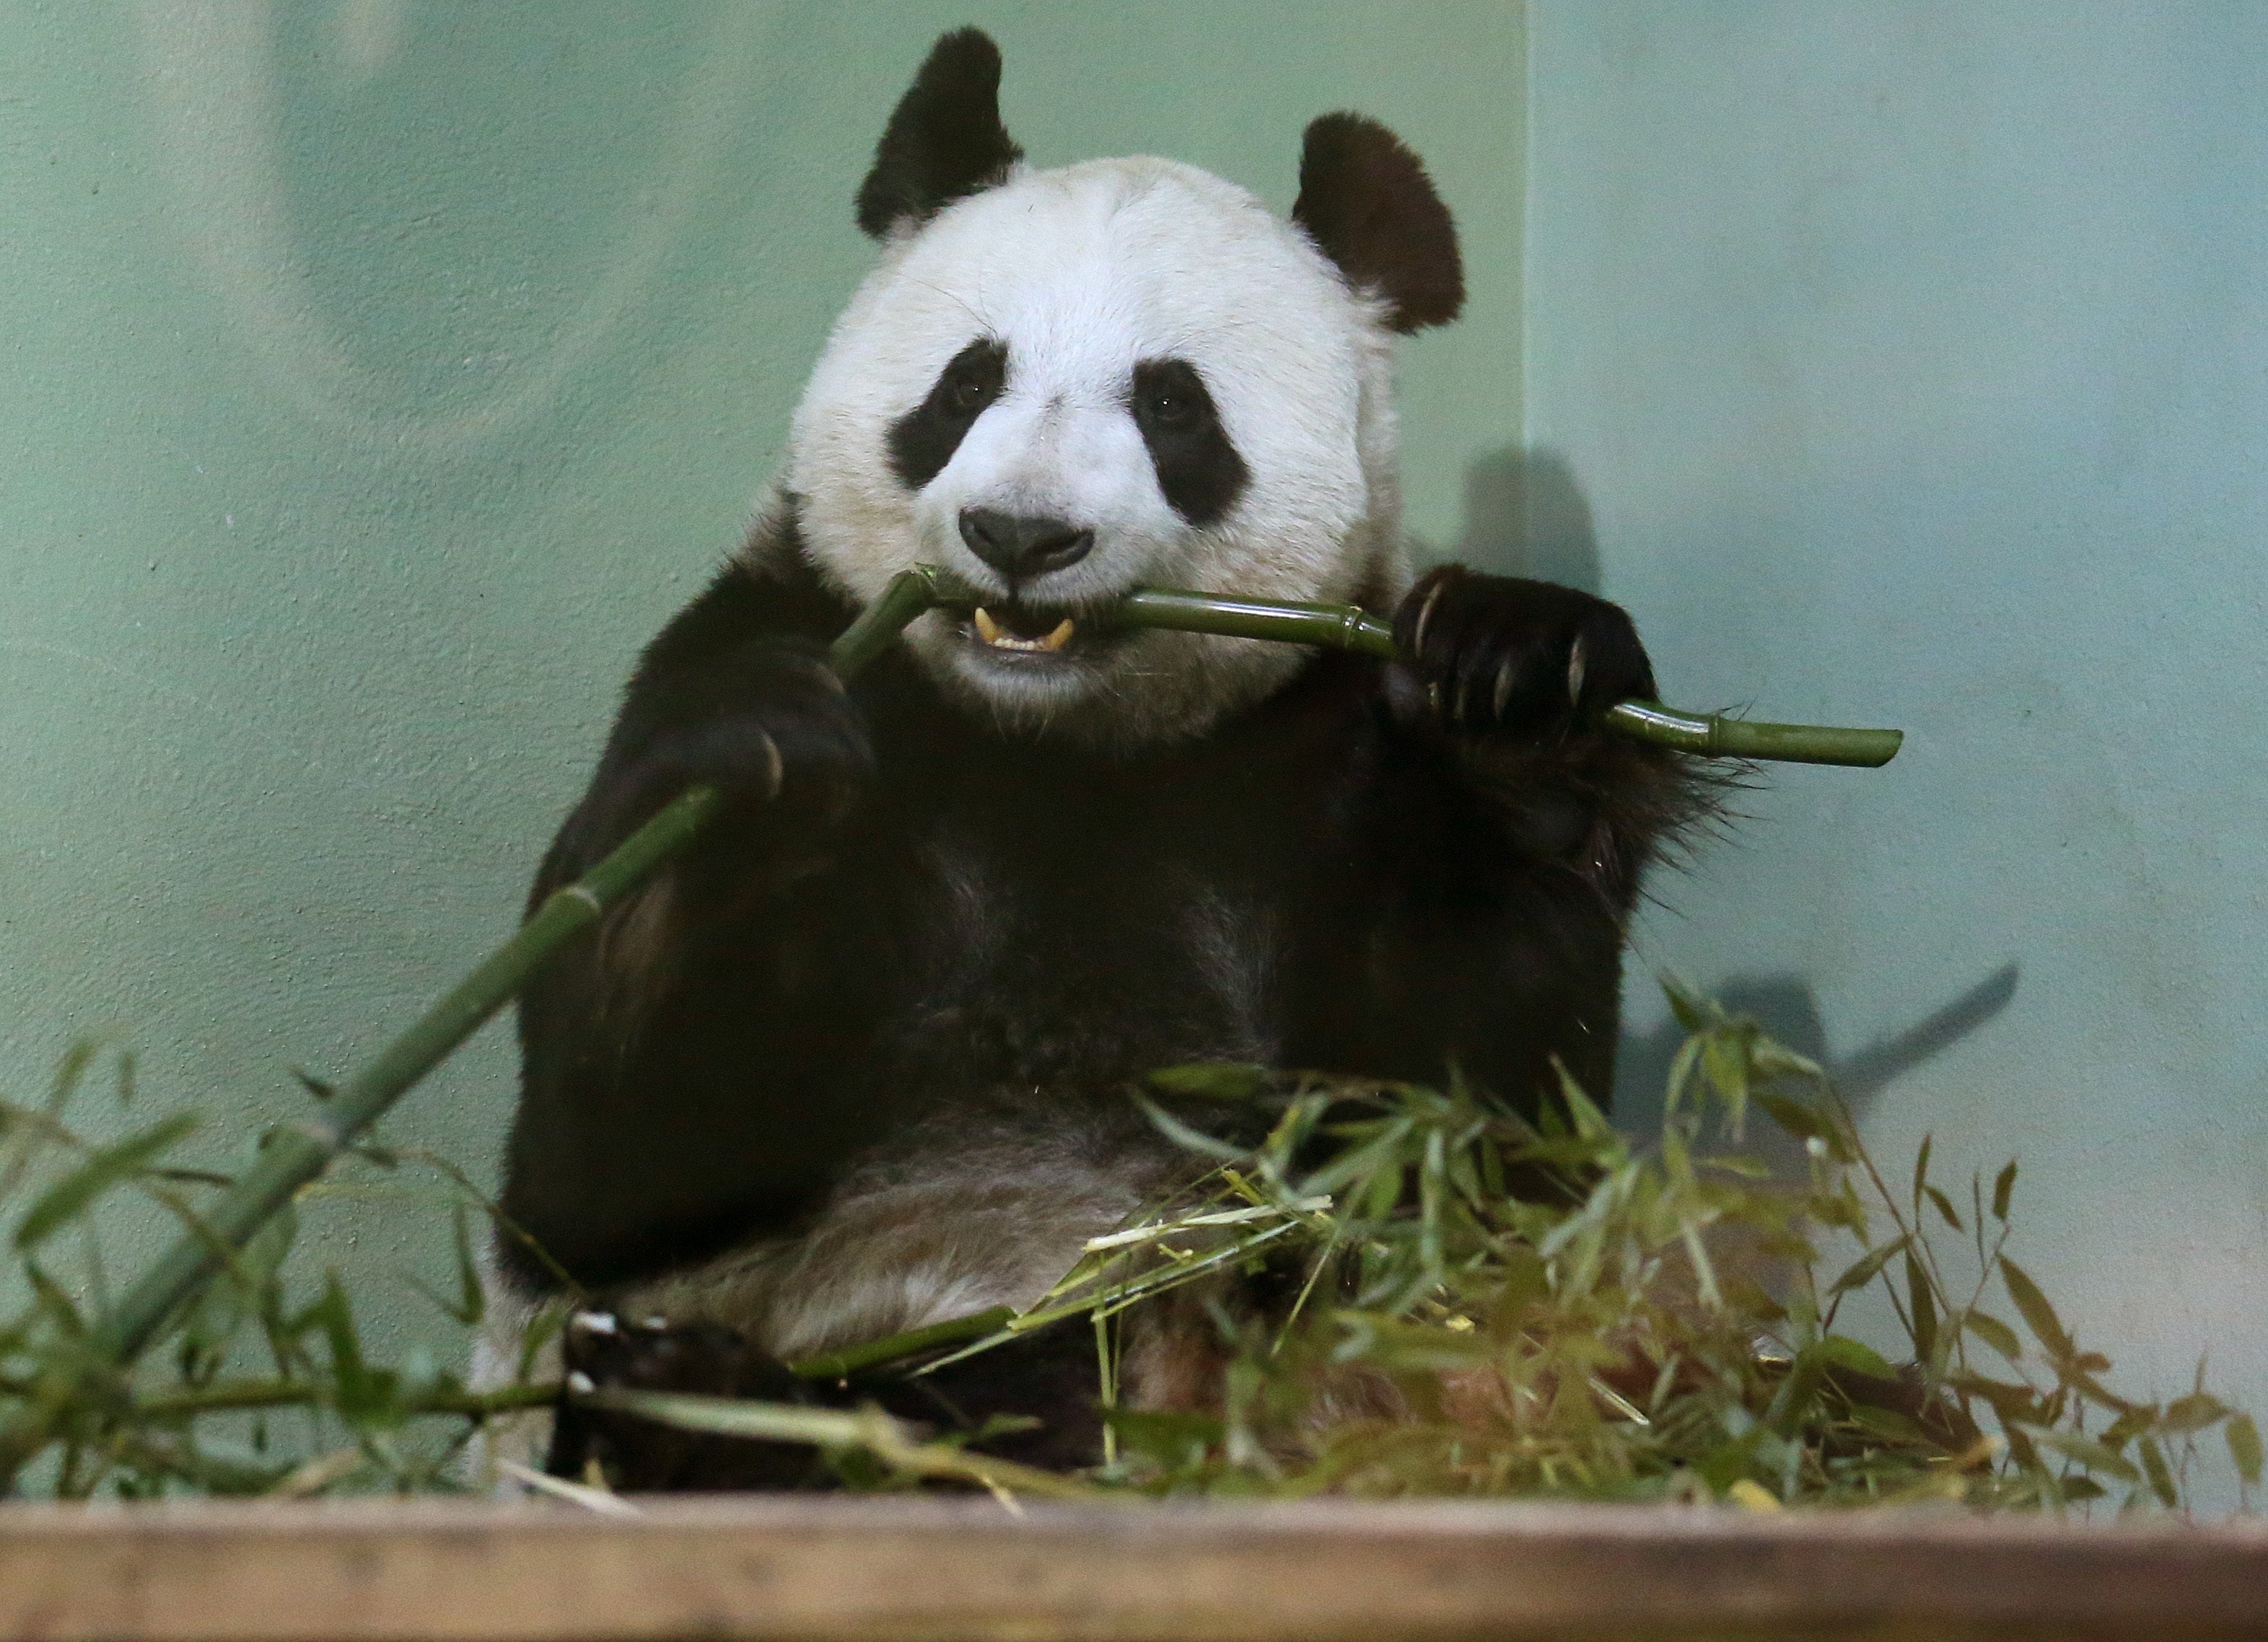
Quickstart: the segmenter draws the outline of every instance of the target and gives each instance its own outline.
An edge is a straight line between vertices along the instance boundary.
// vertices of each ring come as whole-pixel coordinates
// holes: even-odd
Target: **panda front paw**
[[[696,700],[691,686],[680,686],[666,724],[644,727],[627,718],[594,786],[593,800],[605,817],[606,848],[617,842],[689,785],[709,785],[780,836],[806,836],[837,824],[849,814],[873,777],[873,755],[862,716],[818,645],[790,639],[749,642],[703,674]]]
[[[1579,591],[1538,581],[1479,574],[1449,564],[1422,577],[1398,607],[1393,628],[1399,654],[1396,706],[1452,732],[1535,737],[1594,725],[1608,709],[1624,700],[1654,698],[1655,686],[1650,662],[1630,617],[1620,607]]]
[[[813,1452],[806,1447],[692,1432],[589,1402],[593,1393],[623,1388],[792,1403],[804,1401],[802,1383],[781,1363],[751,1346],[737,1330],[707,1321],[674,1323],[659,1317],[632,1321],[605,1311],[586,1311],[570,1319],[561,1344],[566,1388],[557,1410],[546,1470],[577,1481],[598,1479],[616,1491],[703,1491],[809,1486],[824,1476]]]

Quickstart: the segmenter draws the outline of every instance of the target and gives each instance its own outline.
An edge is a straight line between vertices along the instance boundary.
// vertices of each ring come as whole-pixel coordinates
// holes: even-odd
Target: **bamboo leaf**
[[[18,1250],[32,1250],[60,1227],[85,1211],[104,1191],[141,1172],[154,1159],[194,1130],[199,1121],[195,1113],[179,1112],[113,1145],[97,1151],[37,1197],[17,1227],[12,1241]]]
[[[1963,1326],[2013,1363],[2021,1359],[2021,1341],[2014,1329],[1999,1319],[1977,1310],[1972,1309],[1963,1314]]]
[[[1612,1124],[1565,1066],[1555,1058],[1553,1062],[1562,1096],[1579,1137],[1593,1140],[1611,1139],[1615,1133]]]
[[[2003,1254],[1999,1261],[2006,1287],[2030,1330],[2054,1361],[2066,1363],[2075,1355],[2071,1339],[2040,1288],[2017,1264]]]
[[[2147,1432],[2160,1418],[2160,1410],[2154,1405],[2139,1405],[2122,1413],[2098,1434],[2100,1441],[2115,1451],[2123,1451],[2124,1445]]]
[[[2179,1499],[2171,1472],[2157,1439],[2145,1435],[2139,1441],[2139,1449],[2150,1488],[2161,1505],[2170,1508],[2177,1506]]]
[[[2003,1423],[2013,1428],[2045,1424],[2047,1415],[2033,1388],[2028,1385],[1996,1380],[1963,1371],[1949,1376],[1948,1383],[1962,1395],[1983,1398]]]
[[[1913,1172],[1912,1192],[1913,1206],[1918,1218],[1923,1195],[1927,1184],[1927,1172],[1933,1145],[1933,1133],[1926,1133],[1918,1152]]]
[[[1666,1079],[1665,1116],[1674,1114],[1683,1102],[1701,1053],[1701,1039],[1690,1038],[1680,1047],[1673,1059]]]
[[[468,1328],[478,1328],[485,1313],[485,1292],[472,1249],[467,1206],[460,1201],[453,1209],[454,1247],[460,1294],[453,1302],[413,1273],[404,1278],[409,1286],[460,1324]]]
[[[1808,1349],[1828,1364],[1880,1379],[1893,1380],[1896,1378],[1896,1370],[1874,1349],[1855,1339],[1842,1336],[1826,1335]]]
[[[1800,1139],[1819,1138],[1830,1141],[1834,1131],[1829,1120],[1801,1101],[1778,1092],[1760,1087],[1753,1092],[1753,1099],[1783,1130]]]
[[[1326,1163],[1300,1186],[1300,1194],[1305,1197],[1333,1195],[1359,1181],[1383,1193],[1389,1185],[1398,1196],[1400,1170],[1410,1160],[1409,1143],[1414,1125],[1406,1116],[1389,1123],[1366,1143]]]
[[[2226,1438],[2232,1461],[2245,1484],[2257,1486],[2262,1480],[2264,1461],[2263,1444],[2257,1425],[2250,1414],[2237,1413],[2231,1417],[2226,1427]]]
[[[1742,1132],[1750,1091],[1749,1066],[1746,1042],[1737,1036],[1712,1035],[1702,1040],[1704,1046],[1702,1063],[1705,1071],[1726,1105],[1727,1131],[1737,1137]]]
[[[1708,1010],[1697,995],[1667,976],[1660,976],[1657,981],[1680,1027],[1689,1035],[1697,1035],[1705,1031],[1709,1023]]]
[[[2011,1198],[2018,1171],[2017,1161],[2012,1159],[2004,1167],[1996,1177],[1992,1195],[1992,1211],[1996,1219],[2005,1224],[2007,1220]]]
[[[1905,1251],[1912,1239],[1909,1233],[1869,1251],[1837,1278],[1828,1291],[1830,1297],[1854,1291],[1874,1281],[1891,1258]]]
[[[2143,1475],[2136,1466],[2102,1443],[2078,1432],[2039,1427],[2029,1427],[2027,1433],[2040,1444],[2052,1449],[2077,1463],[2127,1483],[2139,1483]]]
[[[1827,1074],[1818,1063],[1792,1049],[1771,1037],[1760,1037],[1755,1044],[1752,1059],[1756,1071],[1771,1077],[1799,1078],[1823,1081]]]
[[[1145,1081],[1162,1093],[1236,1102],[1247,1102],[1264,1091],[1271,1076],[1268,1068],[1258,1064],[1223,1062],[1189,1064],[1156,1070],[1148,1073]]]
[[[1945,1193],[1934,1185],[1925,1185],[1924,1191],[1947,1224],[1956,1233],[1965,1230],[1962,1223]]]
[[[73,1299],[34,1262],[26,1261],[23,1268],[26,1280],[32,1287],[40,1308],[49,1315],[70,1338],[83,1338],[88,1331],[85,1319]]]
[[[1149,1099],[1138,1093],[1134,1098],[1155,1127],[1176,1145],[1201,1155],[1224,1161],[1241,1161],[1248,1154],[1243,1149],[1229,1145],[1182,1121]]]
[[[1909,1242],[1904,1253],[1904,1266],[1912,1334],[1918,1358],[1925,1365],[1932,1361],[1937,1349],[1938,1322],[1933,1290],[1926,1271]]]
[[[2185,1435],[2205,1428],[2228,1416],[2230,1410],[2217,1399],[2206,1394],[2198,1392],[2183,1395],[2167,1405],[2158,1422],[2160,1431],[2169,1434]]]

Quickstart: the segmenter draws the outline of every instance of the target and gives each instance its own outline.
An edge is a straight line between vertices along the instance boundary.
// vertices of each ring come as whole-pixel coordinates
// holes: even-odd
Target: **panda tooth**
[[[1002,630],[986,608],[978,606],[974,611],[973,621],[978,635],[985,644],[996,645],[1001,642]]]
[[[1071,618],[1066,617],[1040,642],[1041,647],[1048,651],[1061,651],[1069,641],[1074,630],[1074,623]]]

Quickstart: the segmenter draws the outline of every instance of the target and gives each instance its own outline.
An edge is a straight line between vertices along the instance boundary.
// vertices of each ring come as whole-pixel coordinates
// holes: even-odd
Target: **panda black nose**
[[[1033,577],[1074,564],[1089,552],[1094,541],[1092,528],[1078,528],[1057,518],[1011,515],[990,509],[972,508],[961,511],[957,523],[965,543],[985,563],[1011,578]]]

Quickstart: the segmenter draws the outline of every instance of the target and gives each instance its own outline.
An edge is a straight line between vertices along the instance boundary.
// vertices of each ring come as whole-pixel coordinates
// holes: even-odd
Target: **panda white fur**
[[[523,1303],[573,1282],[628,1321],[571,1330],[569,1363],[598,1381],[802,1395],[780,1361],[1040,1295],[1079,1253],[1189,1169],[1124,1097],[1148,1068],[1216,1058],[1438,1080],[1450,1064],[1532,1109],[1561,1064],[1603,1094],[1614,1050],[1622,933],[1643,865],[1694,805],[1680,761],[1599,733],[1604,707],[1654,692],[1644,650],[1620,609],[1569,589],[1442,569],[1410,588],[1398,529],[1390,352],[1394,335],[1454,318],[1462,296],[1454,228],[1417,158],[1375,122],[1334,114],[1309,127],[1292,220],[1200,170],[1146,157],[1030,171],[998,121],[997,48],[973,29],[941,38],[888,124],[857,207],[882,256],[831,334],[795,418],[784,482],[743,550],[646,651],[591,787],[542,865],[536,899],[581,873],[688,782],[713,782],[734,799],[727,816],[522,998],[525,1087],[508,1152],[504,1209],[526,1237],[499,1240],[498,1263]],[[934,1418],[1035,1412],[1048,1424],[1004,1449],[1044,1464],[1082,1463],[1095,1444],[1092,1344],[1083,1329],[976,1358],[914,1386],[851,1388]],[[1213,637],[1107,631],[1092,615],[1143,584],[1393,608],[1408,666]],[[569,1410],[550,1459],[634,1488],[757,1485],[800,1480],[800,1457]],[[822,665],[822,644],[914,562],[945,565],[981,594],[980,616],[928,615],[846,692]],[[1156,1326],[1130,1357],[1124,1395],[1136,1403],[1204,1403],[1208,1344]]]

